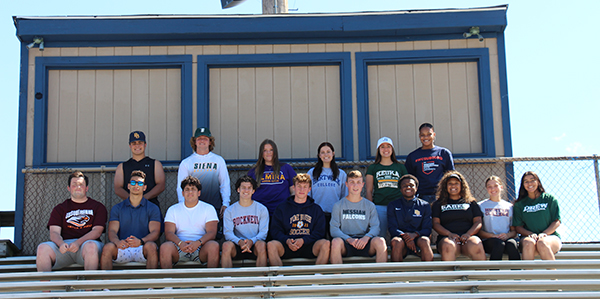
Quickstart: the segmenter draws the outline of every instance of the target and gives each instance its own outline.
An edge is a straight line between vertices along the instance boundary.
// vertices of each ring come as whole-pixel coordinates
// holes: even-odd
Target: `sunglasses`
[[[131,180],[130,182],[131,186],[135,186],[137,184],[139,186],[144,186],[145,183],[143,181],[139,181]]]

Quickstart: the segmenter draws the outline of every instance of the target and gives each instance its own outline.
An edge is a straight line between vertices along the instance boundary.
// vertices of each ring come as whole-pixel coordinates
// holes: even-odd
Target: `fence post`
[[[596,183],[597,195],[598,201],[599,207],[600,205],[600,179],[599,168],[598,157],[595,153],[593,156],[594,162],[594,168]]]

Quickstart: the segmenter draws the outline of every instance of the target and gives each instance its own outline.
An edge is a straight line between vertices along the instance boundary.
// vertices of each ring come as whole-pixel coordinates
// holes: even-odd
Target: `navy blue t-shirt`
[[[418,148],[409,154],[406,159],[405,166],[409,174],[414,175],[419,181],[418,194],[422,196],[435,194],[438,182],[440,181],[445,172],[455,169],[452,154],[448,149],[439,146],[435,146],[431,149],[426,149]]]

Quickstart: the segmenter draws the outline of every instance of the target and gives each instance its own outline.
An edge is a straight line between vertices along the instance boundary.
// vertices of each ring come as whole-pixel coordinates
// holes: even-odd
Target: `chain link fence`
[[[475,196],[479,201],[487,198],[484,182],[491,175],[497,175],[505,181],[505,199],[512,201],[516,198],[522,174],[530,169],[539,175],[546,192],[555,195],[560,203],[562,223],[559,229],[563,242],[600,242],[600,219],[598,193],[600,186],[598,167],[598,156],[588,157],[530,158],[455,159],[456,169],[465,175]],[[122,200],[113,192],[114,168],[99,167],[83,169],[25,169],[24,210],[23,220],[22,255],[35,255],[37,245],[49,239],[46,227],[52,208],[70,196],[67,189],[69,174],[76,170],[81,170],[90,178],[88,196],[103,203],[109,210]],[[161,212],[165,213],[169,206],[177,203],[176,185],[177,181],[177,167],[165,167],[166,181],[166,189],[159,197]],[[236,202],[239,198],[234,186],[237,179],[245,174],[254,165],[228,165],[231,182],[231,203]],[[358,169],[365,174],[367,166],[374,161],[356,161],[354,162],[338,162],[339,166],[347,172],[354,169]],[[315,163],[290,163],[297,173],[305,173],[312,167]]]

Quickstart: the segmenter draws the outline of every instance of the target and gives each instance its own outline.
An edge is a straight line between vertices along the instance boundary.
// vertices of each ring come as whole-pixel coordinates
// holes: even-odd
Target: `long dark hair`
[[[319,146],[317,152],[318,161],[314,167],[313,176],[313,181],[315,184],[318,180],[322,172],[323,166],[323,162],[319,156],[321,148],[325,147],[325,146],[329,147],[332,151],[333,152],[335,152],[334,148],[332,144],[328,142],[322,142]],[[333,180],[335,181],[339,175],[339,168],[336,163],[335,160],[335,154],[333,154],[332,160],[330,164],[330,167],[332,171],[333,175]]]
[[[461,188],[460,195],[468,204],[476,200],[471,193],[470,188],[464,176],[459,172],[455,170],[446,172],[440,181],[438,185],[437,192],[436,191],[437,199],[441,205],[447,204],[449,198],[449,194],[447,188],[448,181],[452,178],[456,178],[457,175],[461,184]]]
[[[524,187],[524,180],[526,176],[531,175],[536,179],[538,183],[538,187],[537,191],[541,192],[540,193],[540,194],[545,192],[545,190],[543,187],[538,175],[534,172],[532,171],[528,171],[523,174],[523,175],[521,179],[521,183],[517,200],[517,202],[527,197],[528,197],[528,193],[526,189]]]
[[[259,147],[258,158],[257,162],[253,168],[255,170],[256,180],[259,188],[260,186],[262,177],[264,173],[265,165],[265,161],[263,155],[264,148],[268,144],[272,146],[273,150],[273,163],[272,167],[274,175],[278,176],[280,171],[280,163],[278,157],[278,150],[276,145],[274,141],[270,139],[266,139],[261,142]]]
[[[374,164],[378,164],[381,162],[382,158],[379,147],[377,149],[376,158]],[[394,148],[392,145],[392,152],[391,157],[390,157],[393,163],[399,163],[399,162],[396,157]]]

